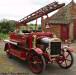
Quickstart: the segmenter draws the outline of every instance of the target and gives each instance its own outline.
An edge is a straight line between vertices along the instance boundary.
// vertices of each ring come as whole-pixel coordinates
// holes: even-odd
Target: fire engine
[[[62,41],[58,38],[56,36],[55,37],[53,33],[49,32],[45,32],[41,31],[41,32],[35,30],[35,31],[26,30],[22,30],[22,33],[18,32],[21,31],[17,28],[16,32],[11,32],[9,35],[9,40],[4,40],[5,42],[5,46],[4,51],[6,52],[7,56],[11,58],[12,57],[14,56],[19,58],[20,59],[24,61],[28,61],[28,65],[29,67],[32,71],[32,72],[37,74],[43,72],[45,69],[48,63],[57,62],[58,65],[62,68],[67,69],[71,67],[73,63],[73,56],[71,52],[70,47],[66,46],[64,46],[62,45]],[[62,7],[65,5],[64,3],[60,4],[58,2],[54,2],[50,4],[49,4],[33,13],[25,17],[17,22],[17,27],[22,27],[20,26],[25,25],[29,22],[36,19],[48,14],[49,13]]]

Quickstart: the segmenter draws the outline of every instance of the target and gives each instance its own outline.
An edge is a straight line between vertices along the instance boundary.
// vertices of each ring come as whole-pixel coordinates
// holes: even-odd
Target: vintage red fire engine
[[[12,57],[15,56],[24,61],[28,61],[28,64],[30,68],[32,71],[32,72],[36,73],[40,73],[44,70],[45,70],[46,67],[48,63],[57,62],[58,65],[62,68],[67,69],[71,67],[73,63],[73,58],[70,48],[71,47],[65,46],[62,45],[62,41],[58,38],[56,36],[55,37],[53,33],[49,32],[38,32],[34,31],[36,32],[31,31],[31,32],[27,30],[26,31],[24,30],[23,29],[22,33],[16,32],[11,32],[9,36],[9,40],[3,40],[6,42],[5,45],[5,49],[4,49],[6,52],[8,56],[8,57]],[[55,3],[50,4],[43,8],[42,8],[28,16],[20,20],[19,23],[25,24],[29,22],[30,21],[35,20],[35,19],[47,14],[48,13],[53,11],[65,5],[63,4],[58,4],[57,2],[53,2]],[[46,8],[48,10],[42,10]]]
[[[40,73],[45,69],[47,64],[50,63],[54,62],[53,61],[57,62],[59,66],[65,69],[70,68],[72,66],[73,62],[73,57],[69,47],[67,46],[61,46],[61,40],[59,38],[53,37],[53,34],[49,32],[30,32],[26,31],[24,34],[20,34],[13,32],[10,34],[10,38],[9,40],[5,40],[6,44],[5,42],[5,50],[8,56],[8,57],[12,57],[15,56],[22,60],[26,61],[27,60],[29,64],[28,64],[30,68],[32,71],[32,72],[36,73]]]

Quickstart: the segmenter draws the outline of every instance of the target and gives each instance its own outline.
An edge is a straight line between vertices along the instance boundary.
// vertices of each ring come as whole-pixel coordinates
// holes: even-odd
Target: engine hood
[[[58,38],[53,38],[45,37],[40,40],[45,43],[54,42],[60,42],[62,41]]]

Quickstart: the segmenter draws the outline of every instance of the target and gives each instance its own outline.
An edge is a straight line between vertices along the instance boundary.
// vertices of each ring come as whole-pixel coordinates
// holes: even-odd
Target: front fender
[[[65,46],[61,49],[68,50],[71,52],[74,52],[74,49],[70,47],[66,46]]]
[[[42,50],[39,48],[32,48],[31,50],[36,52],[36,53],[41,55],[42,53],[43,55],[43,50]]]

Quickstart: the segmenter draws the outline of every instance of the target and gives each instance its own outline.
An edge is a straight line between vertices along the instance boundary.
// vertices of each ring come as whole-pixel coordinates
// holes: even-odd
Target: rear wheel
[[[28,63],[29,61],[29,66],[32,71],[32,72],[37,74],[43,72],[41,71],[45,70],[46,65],[45,60],[43,56],[44,55],[40,55],[34,52],[31,52],[29,56],[29,60]]]
[[[63,50],[62,55],[60,58],[59,56],[58,63],[61,68],[67,69],[71,67],[73,63],[74,62],[72,53],[68,50],[66,51]]]
[[[7,54],[8,57],[11,58],[12,58],[12,55],[10,53],[10,49],[7,43],[6,48],[6,50],[5,50]]]
[[[8,52],[7,51],[7,56],[10,58],[12,58],[12,56],[9,52],[9,50],[7,50]]]

